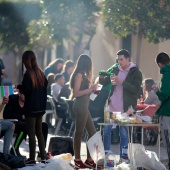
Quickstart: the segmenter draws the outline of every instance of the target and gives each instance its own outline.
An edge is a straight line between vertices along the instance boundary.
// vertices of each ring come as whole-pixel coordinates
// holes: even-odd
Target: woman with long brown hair
[[[97,166],[91,158],[88,149],[87,150],[87,159],[84,164],[81,159],[80,152],[82,135],[83,135],[84,128],[86,128],[88,135],[89,138],[93,136],[94,135],[96,131],[90,114],[88,109],[89,105],[89,99],[90,93],[96,90],[97,86],[97,84],[91,84],[92,80],[92,62],[89,56],[83,54],[81,55],[80,55],[77,61],[75,68],[71,77],[70,84],[71,90],[72,88],[73,96],[75,97],[75,101],[73,107],[74,112],[75,110],[75,128],[74,143],[75,161],[74,159],[75,164],[75,168],[82,168],[80,169],[89,168],[94,168]]]
[[[45,144],[42,131],[42,118],[43,114],[45,114],[46,107],[47,93],[47,81],[43,72],[40,68],[37,63],[36,57],[33,51],[25,51],[22,56],[22,73],[23,77],[22,84],[17,86],[17,90],[18,89],[24,94],[25,98],[24,108],[25,120],[28,134],[29,138],[29,144],[30,156],[28,160],[27,159],[26,164],[30,165],[31,164],[35,164],[35,154],[36,142],[35,135],[37,136],[40,153],[42,162],[45,163],[46,156],[45,149]],[[26,70],[24,74],[24,66]]]

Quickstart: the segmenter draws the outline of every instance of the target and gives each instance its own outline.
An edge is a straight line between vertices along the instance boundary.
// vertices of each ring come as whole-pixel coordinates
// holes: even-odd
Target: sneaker
[[[37,163],[36,162],[35,160],[31,160],[29,157],[25,162],[25,165],[28,166],[33,166]]]
[[[37,163],[38,162],[42,161],[41,160],[40,152],[38,152],[37,157],[36,161],[37,159]]]
[[[38,152],[36,160],[38,161],[36,162],[41,162],[41,159],[40,152]],[[45,159],[47,160],[51,158],[51,154],[47,153],[46,154],[46,158]]]
[[[87,168],[91,168],[95,169],[96,167],[96,163],[92,160],[88,160],[88,158],[85,162],[85,166],[86,165],[89,167]],[[97,165],[97,169],[102,169],[103,167],[101,165]]]
[[[82,161],[83,160],[74,160],[75,166],[75,168],[86,169],[84,168],[89,168],[89,167],[85,165]]]
[[[47,160],[42,160],[41,163],[46,164],[51,163]]]

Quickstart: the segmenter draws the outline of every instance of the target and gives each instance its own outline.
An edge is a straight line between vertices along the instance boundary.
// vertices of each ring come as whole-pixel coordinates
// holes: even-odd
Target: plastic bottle
[[[110,123],[110,114],[108,102],[107,100],[104,108],[104,122],[106,123]]]

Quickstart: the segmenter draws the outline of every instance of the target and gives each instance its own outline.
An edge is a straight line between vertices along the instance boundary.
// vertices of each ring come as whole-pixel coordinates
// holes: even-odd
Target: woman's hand
[[[4,105],[8,103],[8,97],[4,96],[3,98],[2,105]]]
[[[92,90],[90,91],[95,91],[97,88],[98,84],[96,83],[97,84],[92,84],[90,88]]]

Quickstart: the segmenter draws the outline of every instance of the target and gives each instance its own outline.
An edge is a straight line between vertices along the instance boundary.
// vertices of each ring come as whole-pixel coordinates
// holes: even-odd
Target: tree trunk
[[[81,45],[83,36],[81,36],[83,35],[79,36],[79,38],[77,42],[75,43],[74,48],[74,60],[76,61],[78,57],[79,57],[81,53],[83,53],[82,49],[83,50],[82,48],[81,50]]]
[[[142,29],[139,25],[139,30],[137,38],[137,45],[136,58],[136,63],[139,67],[140,61],[141,47],[142,45],[142,38],[141,29]]]

